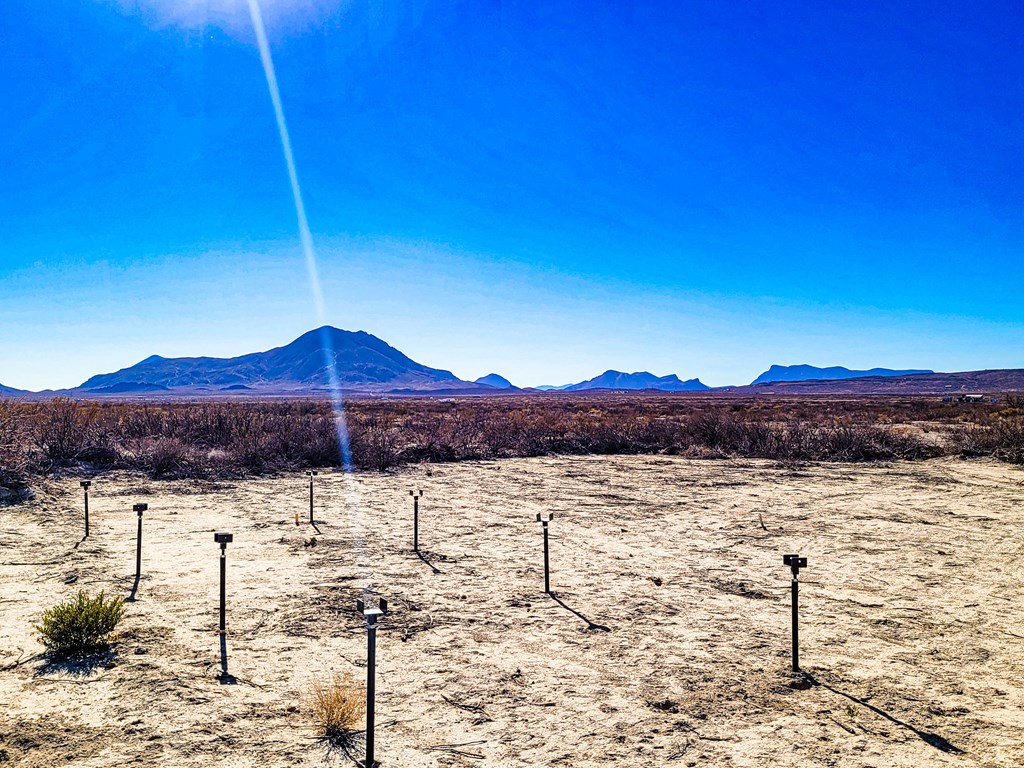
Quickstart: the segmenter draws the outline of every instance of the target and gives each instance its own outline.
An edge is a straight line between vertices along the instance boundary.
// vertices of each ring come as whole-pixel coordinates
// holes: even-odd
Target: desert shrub
[[[345,414],[334,414],[329,412],[320,414],[302,414],[295,417],[295,441],[301,448],[301,453],[297,460],[300,466],[324,467],[329,466],[339,466],[342,460],[338,437],[339,428],[343,434],[349,433]]]
[[[27,491],[29,483],[28,461],[25,456],[17,452],[8,452],[0,451],[0,503],[10,500],[20,500]]]
[[[999,403],[958,408],[935,398],[728,398],[707,395],[577,395],[468,398],[353,399],[344,404],[352,457],[356,469],[381,470],[412,463],[555,455],[659,453],[762,458],[784,461],[863,461],[924,458],[942,452],[1023,462],[1021,396],[1006,395]],[[0,497],[7,500],[24,498],[30,478],[86,462],[96,467],[135,469],[159,478],[242,476],[342,465],[336,417],[329,400],[250,400],[219,402],[77,402],[63,397],[45,401],[0,400]],[[941,446],[919,437],[922,430],[949,437]]]
[[[112,634],[124,615],[124,599],[119,597],[107,599],[102,591],[95,597],[91,598],[83,591],[79,591],[75,598],[52,607],[44,612],[41,623],[35,628],[48,652],[54,657],[67,657],[90,653],[106,647],[109,643]]]
[[[881,458],[894,458],[910,460],[916,460],[932,458],[943,455],[944,452],[941,447],[903,428],[875,428],[875,438],[879,451],[890,454]]]
[[[114,467],[121,458],[120,453],[114,445],[101,438],[101,439],[87,445],[79,452],[78,457],[80,461],[99,469],[108,469]]]
[[[308,707],[316,730],[319,735],[333,741],[349,739],[355,730],[359,729],[361,719],[365,711],[365,693],[349,673],[341,673],[326,681],[317,680],[313,682],[308,698]]]
[[[1000,418],[992,428],[994,448],[993,452],[996,457],[1005,461],[1024,465],[1024,418],[1020,417]]]
[[[947,433],[947,443],[951,451],[966,457],[972,457],[990,454],[994,448],[990,429],[977,424],[970,424],[966,425],[957,425],[950,428]]]
[[[76,460],[89,443],[90,431],[97,415],[96,406],[84,406],[67,397],[56,397],[43,407],[32,421],[36,444],[48,461],[56,466],[66,466]]]
[[[399,460],[399,441],[398,430],[385,419],[375,414],[370,414],[367,418],[355,421],[349,431],[350,445],[354,464],[359,468],[383,471],[397,464]]]
[[[822,455],[840,461],[861,461],[891,457],[877,450],[874,438],[874,431],[869,428],[861,426],[835,426],[821,429],[820,436]]]
[[[690,445],[727,451],[734,449],[739,443],[739,426],[733,416],[716,410],[710,411],[698,412],[691,417],[686,425],[686,436]]]
[[[987,424],[973,424],[960,426],[950,430],[949,441],[951,447],[962,455],[968,457],[989,456],[1013,463],[1024,463],[1024,417],[1009,415],[996,418]]]
[[[1024,394],[1020,393],[1008,393],[1003,398],[1007,407],[1019,410],[1024,410]]]
[[[160,437],[137,441],[133,448],[131,461],[133,467],[147,473],[154,479],[171,479],[189,477],[199,477],[205,474],[205,466],[198,456],[196,448],[184,444],[180,439],[172,437]]]
[[[0,399],[0,501],[20,498],[28,487],[30,461],[26,450],[27,446],[23,426],[23,418],[16,405],[11,401]]]

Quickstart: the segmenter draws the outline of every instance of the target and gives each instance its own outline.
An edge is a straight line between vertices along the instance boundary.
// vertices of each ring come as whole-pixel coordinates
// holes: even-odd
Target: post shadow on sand
[[[215,678],[223,685],[233,685],[237,683],[237,679],[229,673],[227,663],[228,659],[227,652],[226,635],[222,633],[220,637],[221,669]]]
[[[910,731],[931,746],[945,753],[961,754],[964,752],[937,734],[923,731],[908,723],[900,720],[886,712],[862,699],[838,689],[814,677],[811,673],[805,671],[801,673],[811,686],[820,686],[834,693],[862,706],[894,724]]]
[[[342,756],[351,761],[353,765],[365,768],[366,731],[361,729],[357,730],[350,730],[346,729],[330,735],[322,736],[318,739],[325,748],[327,756]],[[390,720],[375,725],[379,729],[385,729],[396,725],[398,721]],[[379,762],[375,760],[374,765],[379,766]]]
[[[326,756],[337,755],[342,756],[357,766],[363,766],[363,756],[365,752],[365,732],[345,730],[328,736],[322,736],[320,740],[326,749]]]
[[[563,608],[578,617],[586,623],[588,631],[594,631],[607,632],[611,631],[610,627],[594,623],[590,619],[580,612],[567,604],[554,592],[548,592],[551,599]]]
[[[141,576],[137,573],[134,578],[133,585],[129,595],[125,600],[125,602],[135,602],[137,599],[137,592],[140,584],[140,580]]]
[[[424,563],[430,568],[434,575],[439,575],[443,572],[435,566],[422,550],[414,550],[414,554]]]

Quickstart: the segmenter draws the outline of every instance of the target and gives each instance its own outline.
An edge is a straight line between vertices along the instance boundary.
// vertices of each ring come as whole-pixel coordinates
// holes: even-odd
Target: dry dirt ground
[[[55,481],[24,506],[0,509],[0,762],[26,766],[351,766],[353,758],[314,737],[304,699],[312,681],[345,670],[365,676],[365,628],[354,607],[367,579],[392,605],[379,633],[378,758],[384,766],[1024,766],[1024,591],[1019,564],[1024,548],[1024,470],[994,463],[944,460],[916,463],[786,466],[764,461],[704,461],[659,457],[590,457],[516,460],[421,467],[386,475],[321,474],[317,479],[317,533],[308,525],[305,475],[215,485],[111,475],[95,478],[91,501],[92,535],[84,542],[78,479]],[[81,665],[47,665],[30,628],[47,606],[82,589],[127,594],[133,581],[136,501],[146,502],[142,581],[113,653]],[[802,658],[810,684],[803,688],[789,673],[789,573],[780,556],[790,550],[810,558],[802,577]],[[213,531],[233,531],[228,558],[230,686],[217,682],[218,555]],[[552,597],[544,595],[539,512],[552,513]],[[410,487],[423,488],[420,558],[412,553]]]

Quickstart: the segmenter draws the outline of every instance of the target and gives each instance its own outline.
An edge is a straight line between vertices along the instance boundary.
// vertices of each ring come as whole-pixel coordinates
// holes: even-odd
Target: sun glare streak
[[[313,243],[299,183],[294,158],[275,71],[261,14],[258,0],[248,0],[249,7],[260,53],[262,64],[274,110],[298,220],[299,232],[318,319],[324,324],[326,312]]]
[[[365,574],[367,590],[370,586],[370,576],[366,561],[365,546],[358,494],[351,474],[353,467],[342,391],[335,363],[335,349],[327,325],[327,315],[313,240],[305,209],[276,76],[258,0],[247,0],[259,49],[262,64],[272,102],[289,179],[298,222],[299,233],[315,310],[321,329],[321,336],[336,432],[344,473],[349,517],[356,544],[358,569]]]

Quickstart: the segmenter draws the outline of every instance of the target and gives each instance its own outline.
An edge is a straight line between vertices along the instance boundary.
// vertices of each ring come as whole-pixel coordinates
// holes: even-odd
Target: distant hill
[[[502,389],[508,389],[514,387],[509,380],[495,373],[491,373],[477,379],[476,379],[474,383],[481,385],[494,387]]]
[[[823,395],[950,395],[969,393],[997,395],[1004,392],[1024,392],[1024,369],[997,369],[970,372],[913,374],[904,376],[876,376],[837,380],[814,380],[790,382],[770,382],[728,389],[730,394]]]
[[[0,383],[0,396],[16,396],[28,394],[28,391],[5,386]]]
[[[822,368],[805,364],[785,366],[772,365],[769,370],[761,374],[752,382],[751,386],[773,382],[799,381],[818,380],[816,381],[839,380],[868,377],[881,377],[902,376],[934,373],[930,370],[922,369],[897,370],[882,368],[875,368],[868,370],[853,370],[838,366]]]
[[[602,374],[589,380],[561,388],[565,391],[581,391],[595,389],[612,389],[635,390],[651,389],[665,391],[702,391],[710,388],[696,379],[682,381],[674,374],[659,377],[647,372],[624,373],[612,370],[608,370]]]
[[[154,355],[133,366],[116,372],[92,377],[72,392],[79,395],[172,391],[176,393],[200,392],[210,390],[252,392],[256,394],[296,394],[328,391],[331,384],[327,361],[333,363],[342,390],[358,392],[385,392],[393,390],[429,391],[439,389],[473,388],[472,384],[459,379],[449,371],[431,368],[416,362],[375,336],[362,331],[353,332],[325,326],[307,333],[285,346],[232,358],[166,358]]]
[[[555,391],[564,390],[574,385],[571,384],[564,385],[540,385],[532,389],[540,391]]]

